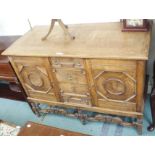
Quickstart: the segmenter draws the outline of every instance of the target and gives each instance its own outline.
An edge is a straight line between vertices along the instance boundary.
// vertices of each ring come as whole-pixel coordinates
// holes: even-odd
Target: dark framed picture
[[[149,31],[150,25],[149,20],[145,19],[123,19],[122,22],[123,27],[122,30],[124,32],[144,32]]]

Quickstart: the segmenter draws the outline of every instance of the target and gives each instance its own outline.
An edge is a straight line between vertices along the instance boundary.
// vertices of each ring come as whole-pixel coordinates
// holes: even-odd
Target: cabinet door
[[[15,70],[26,92],[29,98],[30,97],[39,99],[52,100],[56,101],[55,92],[54,94],[53,80],[49,76],[47,68],[48,68],[48,59],[44,58],[22,57],[13,57],[11,63],[12,61]]]
[[[92,60],[91,61],[92,67],[93,77],[96,87],[97,96],[98,100],[98,106],[106,108],[110,108],[114,109],[132,111],[136,111],[136,61],[131,61],[111,60],[98,60],[94,59]]]

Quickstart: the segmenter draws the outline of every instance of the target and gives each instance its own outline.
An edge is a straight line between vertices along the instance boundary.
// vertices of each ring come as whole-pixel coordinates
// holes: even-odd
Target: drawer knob
[[[61,95],[63,95],[64,91],[62,90],[60,90]]]
[[[56,72],[56,69],[53,69],[53,72]]]
[[[76,67],[80,68],[82,65],[80,63],[76,63],[75,66]]]
[[[87,96],[90,96],[90,93],[86,93]]]
[[[68,80],[73,80],[72,74],[71,76],[69,73],[68,78]]]
[[[86,74],[85,70],[81,69],[81,72],[84,76]]]

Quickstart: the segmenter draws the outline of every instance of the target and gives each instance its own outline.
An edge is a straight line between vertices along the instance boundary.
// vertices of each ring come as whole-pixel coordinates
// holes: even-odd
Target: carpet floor
[[[23,102],[5,99],[0,98],[0,119],[14,124],[17,125],[24,126],[28,121],[32,121],[38,123],[56,127],[86,134],[99,136],[136,136],[138,135],[136,129],[134,128],[127,127],[123,127],[119,125],[112,124],[99,122],[89,122],[85,125],[82,124],[79,120],[72,118],[56,115],[51,114],[44,117],[38,117],[34,115],[27,103]],[[153,132],[149,132],[147,131],[147,127],[149,124],[151,120],[150,106],[149,101],[149,96],[145,104],[144,118],[143,125],[143,136],[155,136],[155,131]]]

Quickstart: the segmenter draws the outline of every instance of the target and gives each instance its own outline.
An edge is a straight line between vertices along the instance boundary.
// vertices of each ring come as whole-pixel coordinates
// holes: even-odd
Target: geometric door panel
[[[125,101],[134,101],[134,100],[136,96],[136,82],[135,80],[129,73],[125,72],[115,72],[109,71],[111,72],[105,71],[98,71],[98,72],[94,79],[97,86],[97,90],[98,98],[101,99],[106,99],[110,101]]]
[[[45,67],[40,63],[43,61],[38,62],[38,61],[31,61],[29,58],[28,62],[21,61],[15,62],[18,72],[19,76],[22,81],[22,83],[24,86],[24,88],[28,96],[34,98],[49,99],[56,100],[54,93],[53,86],[51,81],[49,77],[47,72],[46,67]],[[37,58],[35,59],[37,60]]]

